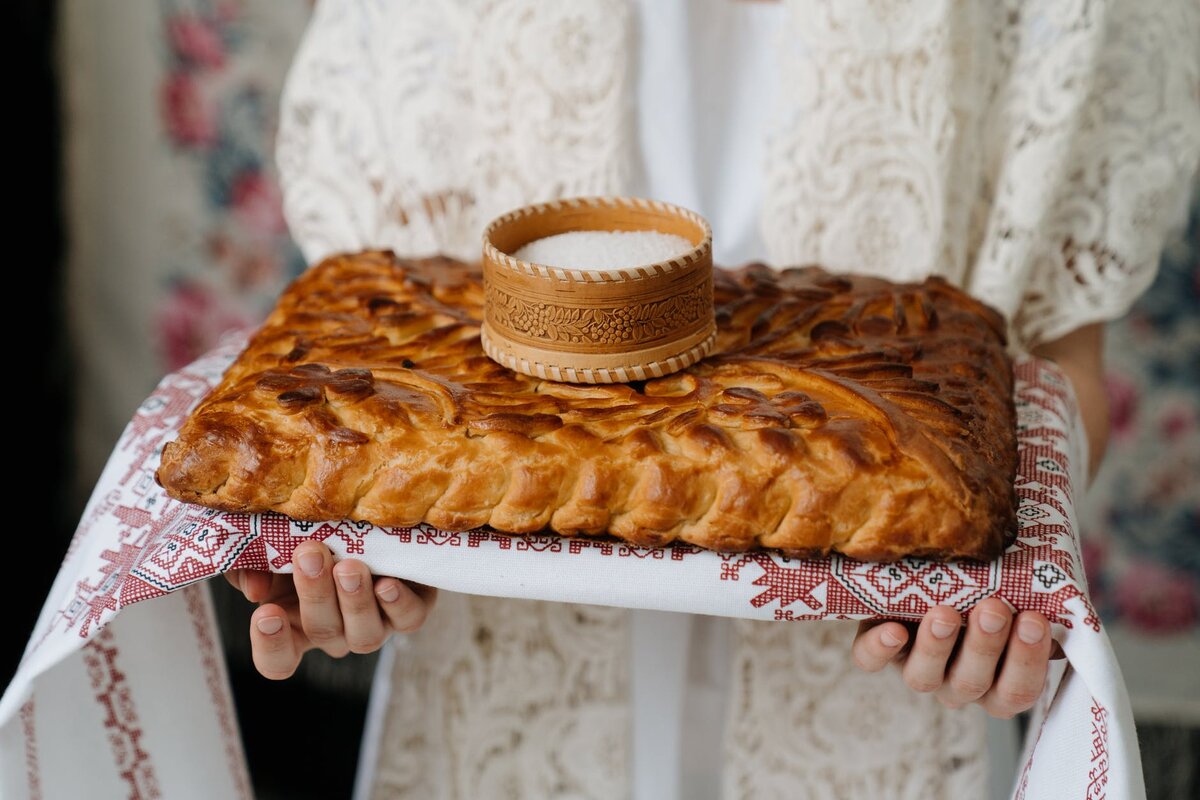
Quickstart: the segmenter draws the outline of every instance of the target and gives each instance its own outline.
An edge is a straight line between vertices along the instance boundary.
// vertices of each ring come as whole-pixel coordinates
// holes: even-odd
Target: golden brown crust
[[[478,334],[483,294],[477,266],[446,259],[402,260],[382,251],[333,257],[298,278],[224,378],[165,449],[157,477],[173,498],[216,508],[252,512],[272,510],[307,520],[350,518],[392,527],[426,522],[446,530],[483,526],[518,534],[550,529],[569,535],[613,535],[643,546],[678,541],[733,552],[762,547],[811,554],[838,552],[864,559],[889,560],[909,556],[993,558],[1015,527],[1013,482],[1016,459],[1010,364],[1004,352],[1004,325],[998,314],[937,278],[907,286],[866,277],[835,277],[813,267],[776,273],[760,265],[714,273],[719,334],[715,355],[681,373],[637,385],[575,385],[547,382],[508,371],[483,355]]]

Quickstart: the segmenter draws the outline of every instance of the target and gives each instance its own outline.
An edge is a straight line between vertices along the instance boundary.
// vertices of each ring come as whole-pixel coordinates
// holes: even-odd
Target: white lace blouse
[[[385,245],[403,254],[445,253],[477,258],[480,229],[496,214],[525,203],[568,195],[637,193],[681,203],[710,217],[719,262],[812,263],[906,280],[941,274],[1006,313],[1017,345],[1030,346],[1124,312],[1153,276],[1159,247],[1200,155],[1200,10],[1192,0],[1089,2],[1085,0],[756,2],[749,0],[391,0],[324,0],[316,11],[285,90],[278,154],[289,225],[310,261],[335,251]],[[384,797],[674,797],[978,796],[983,793],[982,729],[977,714],[951,713],[904,688],[895,676],[861,676],[850,668],[845,626],[671,620],[608,609],[444,596],[426,629],[388,655],[389,698],[376,703],[360,794]]]
[[[968,0],[856,0],[805,2],[787,2],[772,36],[775,93],[762,161],[761,235],[771,264],[816,263],[903,279],[941,273],[1009,315],[1019,342],[1032,344],[1123,313],[1153,277],[1158,250],[1200,153],[1200,13],[1192,0]],[[480,227],[496,213],[538,198],[629,191],[644,171],[635,90],[638,67],[655,66],[652,52],[639,59],[637,5],[630,0],[507,0],[343,0],[319,4],[286,88],[278,151],[290,226],[309,257],[371,243],[410,253],[443,251],[474,258]],[[704,105],[711,88],[681,77],[674,91],[692,101],[694,142],[673,142],[663,147],[697,147],[708,117],[733,112]],[[729,0],[705,1],[678,15],[686,24]],[[727,45],[716,36],[694,43],[696,58]]]

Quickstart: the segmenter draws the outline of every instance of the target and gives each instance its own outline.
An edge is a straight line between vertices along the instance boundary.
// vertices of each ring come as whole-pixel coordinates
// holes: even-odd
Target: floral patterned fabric
[[[1200,721],[1200,685],[1193,679],[1200,660],[1200,185],[1196,184],[1186,229],[1163,253],[1156,281],[1126,318],[1110,324],[1106,335],[1107,385],[1111,406],[1112,432],[1108,455],[1083,507],[1083,550],[1093,600],[1113,632],[1137,708],[1145,716]],[[1180,672],[1191,672],[1191,680],[1176,680]],[[1164,683],[1175,684],[1173,691],[1157,691]],[[1190,660],[1190,669],[1180,667],[1180,657]]]
[[[1091,539],[1087,552],[1093,597],[1108,619],[1128,623],[1150,633],[1167,634],[1185,632],[1200,625],[1200,189],[1198,185],[1186,235],[1164,252],[1157,281],[1126,318],[1111,325],[1108,334],[1108,387],[1113,432],[1108,461],[1098,479],[1089,518]]]
[[[63,95],[66,124],[67,208],[70,230],[68,303],[78,375],[76,425],[80,496],[89,491],[125,421],[160,377],[211,348],[225,331],[255,324],[269,310],[282,287],[305,266],[284,225],[274,160],[274,142],[282,83],[312,8],[308,0],[169,0],[108,5],[68,0],[62,10]]]
[[[251,43],[260,33],[248,3],[167,0],[162,7],[168,69],[162,80],[159,100],[162,125],[177,158],[187,161],[195,176],[190,189],[200,194],[205,215],[195,241],[168,267],[166,296],[156,312],[155,331],[164,366],[170,371],[183,366],[211,348],[224,331],[253,323],[268,311],[282,284],[302,271],[305,262],[287,234],[271,152],[280,91],[278,59],[286,59],[291,53],[277,52],[269,65],[253,58]]]

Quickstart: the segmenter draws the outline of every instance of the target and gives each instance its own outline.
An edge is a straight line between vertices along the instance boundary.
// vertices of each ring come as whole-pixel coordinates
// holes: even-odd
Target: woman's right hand
[[[267,679],[282,680],[292,676],[306,651],[317,648],[334,657],[377,651],[393,632],[410,633],[420,628],[435,603],[437,589],[386,577],[374,577],[363,562],[347,558],[335,563],[329,549],[319,542],[307,541],[298,546],[293,555],[293,575],[235,569],[225,574],[230,583],[242,592],[248,600],[259,605],[251,617],[250,633],[254,665]]]

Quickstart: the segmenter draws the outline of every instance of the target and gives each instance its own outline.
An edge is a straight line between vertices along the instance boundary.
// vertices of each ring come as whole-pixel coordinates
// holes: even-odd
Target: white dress
[[[677,202],[710,217],[718,262],[810,263],[909,280],[940,273],[1006,313],[1016,344],[1028,346],[1122,313],[1152,278],[1159,246],[1200,153],[1200,12],[1187,0],[1160,2],[749,2],[745,0],[467,0],[368,2],[319,3],[285,91],[278,151],[288,222],[310,261],[335,251],[386,245],[403,254],[449,253],[473,259],[484,223],[511,207],[564,195],[637,193]],[[384,798],[975,797],[984,795],[983,721],[977,710],[951,712],[903,687],[897,673],[862,675],[849,662],[852,625],[759,623],[444,594],[426,628],[389,649],[373,709],[359,795]]]

